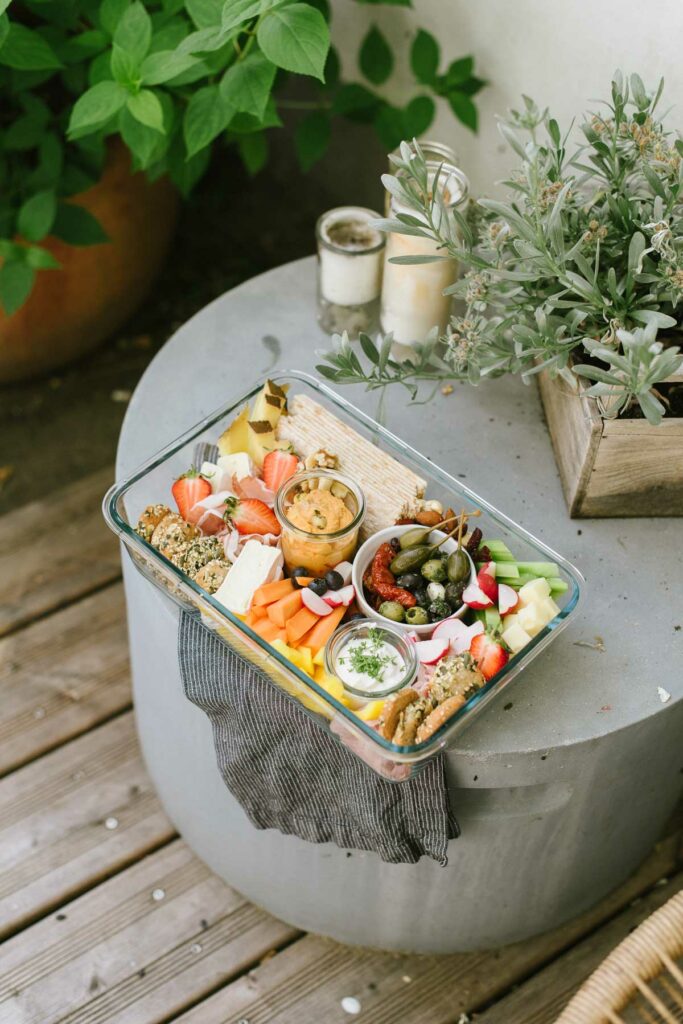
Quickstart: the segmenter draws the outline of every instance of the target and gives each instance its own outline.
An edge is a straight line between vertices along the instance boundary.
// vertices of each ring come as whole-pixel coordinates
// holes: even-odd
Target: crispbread
[[[321,449],[338,456],[340,471],[356,481],[365,494],[367,510],[362,536],[368,536],[393,524],[404,504],[424,495],[427,482],[391,456],[374,445],[324,407],[305,395],[296,395],[291,399],[289,414],[280,419],[277,432],[278,438],[290,441],[298,454],[305,457]]]

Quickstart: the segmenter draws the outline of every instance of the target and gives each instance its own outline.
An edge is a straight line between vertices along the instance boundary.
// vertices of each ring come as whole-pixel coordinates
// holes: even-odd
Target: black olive
[[[398,538],[394,537],[389,542],[391,547],[394,552],[398,552],[401,548],[400,542]]]
[[[421,607],[427,608],[430,603],[430,598],[429,598],[426,586],[416,587],[413,592],[417,605]]]
[[[339,590],[344,584],[344,580],[340,573],[334,570],[332,570],[327,572],[325,579],[328,589],[333,590]]]
[[[309,589],[318,596],[322,596],[329,589],[326,580],[323,578],[315,578],[308,585]]]
[[[424,579],[421,575],[414,573],[407,573],[397,578],[396,585],[407,590],[412,591],[416,588],[420,588],[424,586]]]
[[[301,585],[298,581],[298,577],[308,577],[309,575],[308,571],[304,567],[300,566],[291,571],[290,577],[296,589],[301,589]]]

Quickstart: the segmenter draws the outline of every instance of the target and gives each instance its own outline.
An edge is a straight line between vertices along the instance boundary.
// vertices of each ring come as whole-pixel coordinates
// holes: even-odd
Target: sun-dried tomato
[[[378,549],[373,559],[370,571],[371,583],[371,589],[385,601],[396,601],[406,608],[413,607],[416,603],[416,597],[406,589],[396,586],[394,574],[390,571],[389,566],[395,555],[390,543],[383,543]]]

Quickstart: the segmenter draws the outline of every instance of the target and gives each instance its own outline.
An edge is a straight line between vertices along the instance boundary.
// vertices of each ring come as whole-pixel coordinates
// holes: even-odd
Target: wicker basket
[[[557,1020],[555,1024],[680,1024],[683,1020],[683,890],[648,918],[611,953],[583,985]]]

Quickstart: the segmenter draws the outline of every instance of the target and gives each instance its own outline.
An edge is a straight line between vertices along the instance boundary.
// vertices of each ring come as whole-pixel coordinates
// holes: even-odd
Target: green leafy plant
[[[411,49],[418,93],[402,108],[393,106],[371,87],[385,84],[393,69],[393,53],[377,26],[370,27],[360,49],[359,66],[369,84],[341,81],[338,55],[330,45],[328,0],[68,0],[0,0],[0,304],[9,314],[27,299],[38,270],[59,266],[43,241],[51,234],[75,246],[107,241],[96,219],[69,199],[98,181],[105,159],[107,138],[120,136],[132,154],[134,170],[144,170],[152,180],[165,173],[187,195],[206,170],[214,143],[235,143],[247,170],[254,175],[268,162],[268,132],[282,125],[281,112],[289,107],[301,110],[294,141],[302,168],[307,169],[324,154],[330,139],[334,116],[374,123],[383,143],[392,148],[405,136],[423,133],[433,121],[435,96],[446,96],[456,116],[472,129],[477,125],[472,98],[484,83],[474,75],[471,57],[456,63],[439,76],[439,47],[425,31],[418,31]],[[290,98],[291,76],[305,76],[311,84],[311,99]],[[407,0],[375,0],[407,6]]]
[[[402,145],[396,175],[385,177],[386,186],[411,212],[381,223],[385,230],[430,238],[436,243],[434,256],[398,257],[395,262],[416,263],[454,257],[468,270],[450,291],[464,302],[464,310],[454,318],[440,342],[435,332],[417,346],[410,362],[392,361],[386,339],[376,346],[366,337],[361,343],[370,367],[365,369],[347,342],[340,342],[318,371],[338,383],[364,382],[370,389],[400,382],[415,394],[419,380],[464,379],[475,385],[482,379],[515,372],[527,381],[544,369],[576,390],[579,377],[596,382],[585,392],[598,401],[604,417],[629,413],[636,402],[650,423],[659,424],[667,405],[657,386],[683,366],[679,348],[656,340],[657,330],[680,331],[683,290],[683,141],[668,134],[654,115],[664,84],[648,95],[639,75],[625,81],[618,72],[612,82],[611,101],[581,125],[585,141],[572,155],[556,121],[529,99],[499,127],[522,163],[505,183],[512,194],[507,202],[483,198],[465,215],[444,205],[438,188],[429,187],[425,162],[418,145]]]

